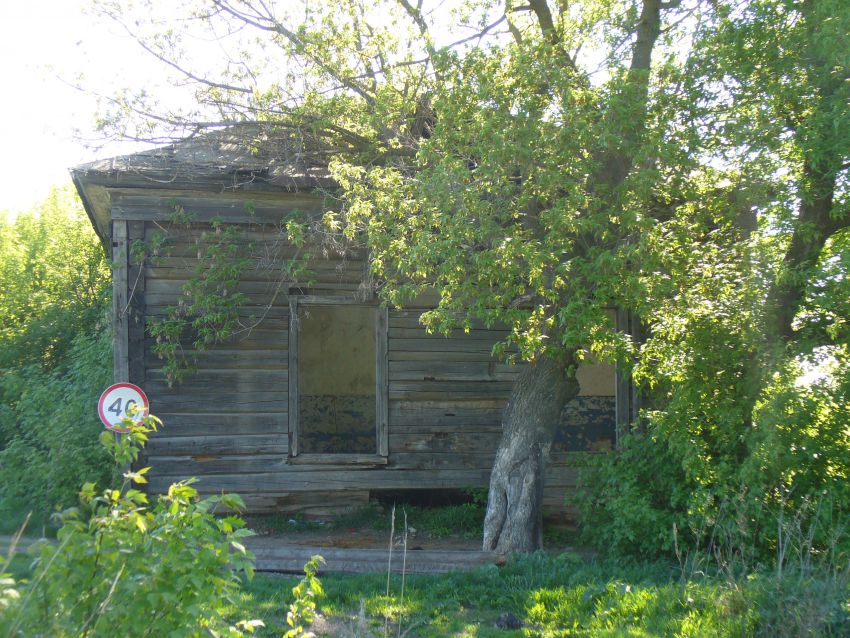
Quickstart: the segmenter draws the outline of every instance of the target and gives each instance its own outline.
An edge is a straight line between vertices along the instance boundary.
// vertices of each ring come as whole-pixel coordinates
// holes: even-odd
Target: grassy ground
[[[788,571],[780,578],[772,572],[757,572],[735,577],[725,574],[707,574],[695,569],[684,578],[679,564],[593,560],[571,553],[557,555],[539,554],[518,558],[501,567],[492,565],[470,572],[441,575],[392,576],[388,585],[386,574],[320,576],[326,594],[317,600],[320,615],[312,629],[316,635],[359,638],[390,636],[414,638],[609,637],[789,637],[850,637],[850,572]],[[293,598],[292,590],[300,578],[261,574],[245,584],[238,607],[229,610],[234,619],[260,619],[267,625],[255,634],[260,638],[281,637],[286,630],[286,613]],[[407,507],[408,525],[430,535],[479,535],[483,508],[472,504],[435,509]],[[281,533],[329,527],[389,530],[390,520],[385,509],[372,508],[320,524],[301,519],[273,518],[248,523],[256,529],[261,521]],[[18,555],[7,569],[20,579],[28,577],[29,559]],[[548,545],[562,533],[551,529]],[[401,520],[396,512],[397,533]]]
[[[414,576],[405,578],[403,598],[401,577],[393,577],[387,597],[387,575],[322,576],[325,595],[319,602],[321,618],[313,627],[318,635],[359,636],[457,637],[462,638],[645,636],[850,636],[850,620],[846,582],[839,591],[826,579],[786,579],[781,582],[770,576],[752,576],[738,583],[714,576],[683,580],[677,566],[660,563],[625,564],[589,562],[570,554],[553,557],[540,554],[516,560],[503,567],[490,566],[473,572],[434,576]],[[262,619],[267,624],[259,636],[280,636],[284,630],[286,610],[292,598],[290,591],[298,579],[259,575],[246,586],[239,615]],[[514,619],[523,625],[518,628],[499,628],[500,617],[504,626]]]

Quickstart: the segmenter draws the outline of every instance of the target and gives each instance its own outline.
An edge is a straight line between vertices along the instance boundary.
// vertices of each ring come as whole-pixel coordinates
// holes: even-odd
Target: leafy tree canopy
[[[0,329],[0,369],[40,362],[49,367],[62,358],[79,332],[93,333],[92,328],[100,322],[100,309],[108,273],[103,249],[92,231],[91,225],[73,188],[69,186],[54,189],[46,199],[32,210],[17,215],[13,221],[0,218],[0,315],[3,319]]]
[[[308,136],[317,141],[309,148],[326,155],[343,190],[343,210],[328,215],[328,223],[347,232],[367,231],[373,251],[373,266],[388,299],[399,303],[430,286],[441,292],[440,309],[428,318],[436,327],[447,327],[463,315],[510,323],[525,357],[584,344],[609,352],[616,343],[605,308],[620,305],[653,311],[681,273],[711,272],[699,259],[747,262],[773,307],[773,332],[789,338],[808,276],[826,239],[846,223],[847,99],[847,16],[841,2],[774,0],[728,3],[597,0],[574,7],[543,2],[460,2],[431,7],[423,3],[352,0],[324,3],[201,2],[186,12],[187,20],[162,22],[155,1],[134,6],[102,2],[102,11],[126,26],[147,50],[165,61],[194,88],[197,108],[164,113],[155,109],[156,95],[126,93],[106,110],[101,125],[111,133],[145,138],[184,133],[246,120],[268,123],[278,135]],[[221,69],[210,63],[209,48],[197,39],[215,40]],[[828,212],[805,212],[828,196]]]

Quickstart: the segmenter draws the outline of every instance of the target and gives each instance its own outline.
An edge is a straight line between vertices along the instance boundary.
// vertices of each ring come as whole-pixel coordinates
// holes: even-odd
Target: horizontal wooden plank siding
[[[209,222],[215,219],[221,219],[229,223],[250,224],[264,223],[269,224],[278,224],[290,214],[302,214],[312,218],[318,217],[327,209],[330,202],[320,197],[306,195],[288,194],[273,200],[240,195],[220,196],[197,194],[183,196],[163,197],[154,193],[149,194],[120,192],[114,194],[111,209],[112,219],[164,222],[174,218],[175,214],[187,216],[195,222]]]
[[[438,382],[475,381],[489,382],[498,381],[513,382],[520,370],[519,366],[508,365],[490,361],[401,361],[395,360],[390,362],[389,371],[394,382],[417,381],[427,379]]]
[[[316,511],[328,508],[328,494],[346,494],[363,503],[371,490],[486,488],[501,429],[502,412],[520,368],[492,357],[494,345],[505,340],[509,331],[477,322],[450,335],[430,334],[420,325],[421,310],[388,310],[386,316],[387,436],[386,464],[319,464],[300,457],[297,464],[289,460],[290,382],[298,371],[290,370],[290,290],[297,290],[302,299],[362,299],[368,268],[368,257],[361,249],[343,253],[312,251],[312,272],[301,281],[286,281],[286,262],[304,257],[304,251],[286,243],[279,227],[280,220],[297,210],[315,218],[325,209],[321,198],[282,193],[278,201],[266,194],[256,202],[240,195],[203,193],[176,197],[128,189],[113,197],[113,218],[133,225],[133,235],[153,244],[156,237],[165,237],[157,254],[136,265],[141,326],[129,347],[155,414],[164,420],[164,428],[152,437],[148,449],[151,491],[164,492],[173,481],[195,476],[203,495],[231,491],[243,495],[250,509],[259,511],[293,507],[313,511],[311,495],[317,495]],[[218,238],[207,222],[216,217],[241,224],[242,255],[249,260],[236,290],[245,296],[235,333],[225,342],[199,351],[185,338],[183,354],[193,367],[179,384],[170,384],[149,328],[167,318],[173,306],[192,303],[186,291],[189,283],[203,267],[199,258]],[[575,488],[576,467],[558,450],[547,474],[545,499],[548,508],[567,512],[564,496]],[[194,224],[170,225],[168,221],[176,206],[194,215]]]
[[[489,479],[489,470],[471,469],[435,472],[431,470],[412,470],[358,467],[346,468],[331,468],[324,466],[287,465],[279,471],[252,474],[244,473],[201,475],[197,484],[199,491],[206,494],[215,494],[224,491],[231,491],[246,495],[251,494],[275,495],[292,491],[314,491],[320,489],[330,491],[348,491],[386,489],[453,489],[463,486],[485,486]],[[158,492],[165,491],[173,480],[185,474],[172,476],[155,475],[151,477],[151,489]]]
[[[153,412],[162,418],[165,427],[150,440],[148,451],[152,489],[162,491],[173,481],[195,476],[202,484],[210,475],[265,472],[284,463],[288,453],[288,301],[277,282],[279,273],[251,269],[238,288],[249,300],[239,311],[239,326],[234,335],[225,342],[202,351],[194,350],[189,336],[182,353],[193,367],[179,384],[170,384],[154,351],[156,340],[150,337],[145,340],[146,391],[150,398]],[[189,301],[183,289],[198,270],[198,252],[210,233],[209,227],[176,228],[158,222],[147,224],[145,234],[149,241],[155,234],[168,233],[160,255],[167,255],[172,251],[180,256],[162,256],[149,260],[145,270],[146,321],[150,324],[162,321],[176,303]],[[142,219],[161,218],[163,207],[153,207],[150,217],[140,213]],[[248,236],[267,236],[267,232],[249,231]],[[133,202],[147,204],[142,198]],[[205,214],[214,214],[207,207]]]
[[[161,434],[156,435],[156,441],[163,437],[180,437],[195,438],[207,436],[224,436],[237,440],[247,436],[258,435],[287,435],[287,414],[278,412],[254,412],[246,414],[223,414],[219,412],[195,412],[188,414],[168,412],[159,410],[157,414],[166,425]]]
[[[473,470],[483,477],[482,483],[463,487],[486,487],[501,432],[501,416],[514,380],[521,370],[521,365],[510,365],[492,358],[492,345],[506,338],[508,332],[473,323],[468,331],[454,331],[449,338],[442,335],[429,335],[419,322],[420,311],[391,311],[389,319],[390,421],[390,467],[417,470],[431,470],[438,474]],[[566,499],[575,489],[577,470],[567,455],[556,452],[548,469],[544,498],[546,510],[563,513],[571,511]]]
[[[480,325],[472,326],[469,331],[454,331],[449,338],[440,334],[428,334],[419,321],[421,311],[394,311],[389,314],[388,346],[390,379],[389,388],[389,459],[391,468],[405,468],[413,472],[432,471],[435,476],[456,475],[474,483],[460,483],[454,487],[483,487],[487,485],[494,455],[501,431],[500,419],[518,369],[492,358],[493,345],[506,337],[507,331],[489,329]]]
[[[324,246],[295,247],[287,242],[285,232],[278,225],[256,224],[241,228],[238,237],[241,243],[238,258],[242,265],[240,290],[247,293],[264,293],[276,287],[284,293],[290,285],[326,287],[355,290],[363,280],[368,266],[365,253],[361,250],[330,251]],[[145,271],[148,278],[155,281],[153,293],[163,294],[180,289],[197,274],[203,255],[221,239],[220,235],[210,229],[209,224],[193,224],[188,227],[158,223],[150,226],[146,232],[146,240],[150,245],[159,244],[156,254],[148,258]],[[306,267],[305,281],[291,282],[288,273],[293,261]],[[220,256],[216,259],[223,264],[235,264],[238,256]]]
[[[274,433],[266,434],[243,435],[238,436],[231,433],[223,435],[185,436],[168,436],[166,431],[162,436],[157,436],[150,444],[150,452],[164,457],[171,456],[196,456],[198,460],[207,460],[225,455],[275,455],[286,454],[287,450],[286,438]],[[158,467],[157,471],[161,473],[167,473],[163,467]]]

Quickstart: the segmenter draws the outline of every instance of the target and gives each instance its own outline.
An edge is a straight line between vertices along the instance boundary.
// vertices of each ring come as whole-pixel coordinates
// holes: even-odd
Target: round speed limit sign
[[[121,422],[126,418],[131,417],[138,421],[142,417],[147,415],[149,407],[148,399],[143,390],[137,386],[129,383],[118,383],[107,388],[102,394],[98,403],[98,412],[101,420],[107,429],[120,433],[128,433],[128,429],[121,426]]]

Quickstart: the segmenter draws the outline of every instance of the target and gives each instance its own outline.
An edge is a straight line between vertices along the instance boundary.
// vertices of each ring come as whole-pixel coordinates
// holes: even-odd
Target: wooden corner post
[[[388,457],[388,312],[387,308],[378,306],[377,310],[376,327],[376,428],[377,450],[378,456]]]
[[[128,229],[127,222],[122,220],[112,220],[112,227],[112,313],[113,345],[113,378],[115,383],[129,382],[129,354],[128,350],[129,334],[128,272]]]
[[[290,295],[289,302],[289,328],[288,351],[288,433],[289,457],[297,457],[299,453],[298,428],[299,405],[298,382],[298,352],[299,348],[298,341],[298,298]]]

